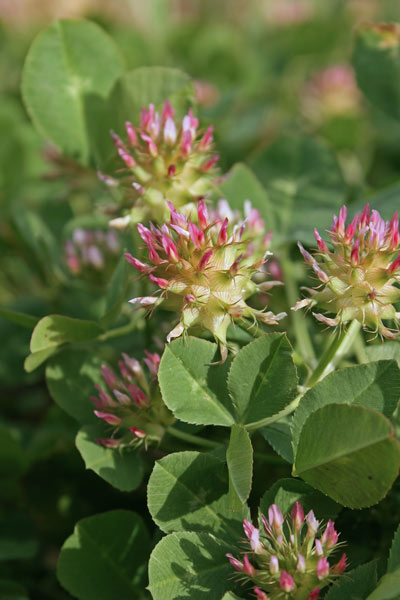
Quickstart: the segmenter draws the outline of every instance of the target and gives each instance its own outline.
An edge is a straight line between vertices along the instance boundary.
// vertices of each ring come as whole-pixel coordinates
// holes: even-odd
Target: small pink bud
[[[187,157],[190,153],[192,148],[192,135],[190,131],[191,130],[184,130],[182,136],[182,152],[183,156]]]
[[[243,562],[244,572],[246,572],[250,577],[254,577],[256,573],[256,571],[254,567],[250,562],[246,553],[243,557]]]
[[[322,544],[320,539],[315,539],[315,547],[316,553],[318,556],[322,556],[323,554],[323,549]]]
[[[313,589],[307,597],[307,600],[318,600],[320,591],[320,589],[316,587],[316,588]]]
[[[205,252],[198,264],[198,269],[199,271],[204,270],[211,257],[214,251],[210,250],[206,252]]]
[[[128,387],[128,391],[131,397],[135,403],[139,408],[144,408],[149,406],[149,401],[145,393],[137,386],[133,384],[129,384]]]
[[[164,140],[167,144],[172,146],[176,141],[177,137],[177,132],[175,123],[173,119],[169,117],[168,117],[165,122],[164,126],[163,133]]]
[[[140,222],[137,226],[138,231],[140,236],[147,245],[152,244],[156,241],[155,240],[153,233],[146,227],[142,224]]]
[[[352,250],[351,251],[350,261],[353,267],[354,267],[358,266],[360,262],[359,253],[359,245],[360,241],[361,240],[357,239],[353,246]]]
[[[141,273],[146,274],[150,273],[152,271],[152,267],[148,265],[137,259],[130,254],[129,253],[125,253],[124,255],[126,260],[130,264],[137,270]]]
[[[206,205],[204,201],[200,200],[198,203],[198,209],[197,207],[198,215],[198,220],[201,228],[204,229],[208,227],[209,223],[209,217]]]
[[[205,238],[202,230],[198,228],[196,224],[189,222],[188,228],[189,228],[190,237],[196,249],[201,249],[203,243]]]
[[[149,153],[155,158],[158,154],[158,150],[156,145],[152,138],[149,135],[142,133],[140,135],[142,139],[146,142],[148,149]]]
[[[306,517],[306,522],[308,526],[308,531],[307,533],[308,537],[314,537],[316,534],[318,530],[319,526],[319,522],[315,517],[314,513],[311,509]]]
[[[279,572],[279,561],[276,555],[271,555],[269,562],[269,569],[271,574],[273,575],[277,575]]]
[[[275,503],[269,507],[268,512],[268,517],[269,523],[275,533],[280,535],[282,532],[282,527],[284,520],[283,516],[279,508]]]
[[[125,147],[120,137],[112,130],[111,129],[110,134],[112,139],[117,150],[124,149]]]
[[[176,166],[174,164],[170,164],[172,165],[169,165],[167,175],[168,173],[168,177],[174,177],[176,173]]]
[[[99,393],[100,399],[104,406],[114,406],[115,404],[114,400],[113,400],[109,394],[105,392],[101,386],[95,383],[95,387]]]
[[[244,531],[246,536],[250,542],[251,549],[256,553],[262,550],[263,546],[259,540],[259,530],[255,527],[254,527],[252,523],[247,520],[244,520],[243,525]]]
[[[144,361],[148,368],[150,372],[153,376],[156,376],[158,372],[159,367],[161,358],[159,354],[157,353],[151,353],[146,350],[145,349],[146,358],[144,358]]]
[[[129,406],[131,404],[131,400],[127,394],[121,392],[117,389],[113,389],[113,392],[115,397],[121,405]]]
[[[318,562],[317,565],[317,576],[319,580],[321,580],[329,576],[329,570],[330,566],[328,561],[325,557],[321,557]]]
[[[128,168],[132,168],[136,166],[136,162],[133,157],[129,154],[123,149],[122,148],[118,148],[118,152],[120,156],[125,163],[125,164]]]
[[[282,590],[286,592],[290,592],[293,591],[295,586],[293,577],[286,571],[284,569],[281,573],[280,578],[280,586]]]
[[[167,289],[169,285],[169,281],[163,278],[155,277],[154,275],[150,274],[149,273],[149,278],[154,284],[158,286],[162,289]]]
[[[235,276],[239,269],[240,263],[241,262],[243,258],[243,254],[240,254],[237,258],[232,264],[229,269],[229,272],[231,276]]]
[[[297,569],[300,573],[304,573],[306,570],[306,562],[303,556],[299,553],[298,556]]]
[[[105,365],[101,365],[101,372],[104,380],[109,389],[113,389],[113,388],[118,386],[118,379],[113,371]]]
[[[134,128],[131,123],[132,122],[126,121],[125,124],[126,130],[128,137],[129,142],[131,146],[137,146],[138,144],[138,140],[137,135]]]
[[[218,247],[226,243],[227,239],[227,230],[229,222],[228,218],[225,218],[221,226],[218,237],[217,243]]]
[[[322,238],[321,237],[317,229],[314,229],[314,235],[316,239],[319,250],[324,253],[329,253],[329,250],[326,244]]]
[[[232,554],[229,553],[225,555],[229,560],[232,566],[238,571],[242,571],[244,570],[244,566],[242,562],[241,562],[232,555]]]
[[[346,206],[342,206],[340,210],[339,215],[337,222],[337,224],[336,233],[341,236],[343,236],[345,232],[345,223],[347,216],[347,208]]]
[[[357,214],[354,218],[352,222],[347,226],[345,234],[345,243],[350,243],[353,238],[357,228],[359,219],[359,215]]]
[[[159,299],[153,296],[148,296],[146,297],[142,297],[134,298],[128,301],[134,306],[135,309],[148,308],[153,307],[157,302],[158,300]]]
[[[122,368],[128,367],[129,371],[128,370],[127,374],[129,378],[130,372],[136,377],[142,377],[143,371],[139,361],[131,357],[125,353],[122,353],[122,355],[124,362],[120,361],[119,364],[120,369],[123,376]]]
[[[164,250],[167,255],[169,260],[174,263],[178,263],[180,259],[179,260],[179,256],[178,251],[174,242],[168,235],[164,234],[162,234],[162,238],[161,239]]]
[[[343,553],[340,559],[332,568],[332,573],[338,575],[342,573],[346,568],[346,562],[347,556],[346,558],[346,553]]]
[[[389,265],[388,270],[390,274],[394,274],[398,269],[400,266],[400,253],[393,262]]]
[[[361,213],[360,220],[360,226],[361,228],[365,228],[365,227],[369,221],[370,215],[370,208],[369,204],[366,204],[363,209]]]
[[[328,549],[333,547],[333,546],[337,544],[338,540],[338,534],[336,530],[335,531],[334,522],[330,520],[329,520],[327,524],[323,534],[322,533],[321,540],[322,544],[326,546]]]
[[[198,145],[198,149],[203,151],[207,149],[212,142],[213,138],[213,127],[212,125],[208,127],[208,128],[201,139]]]
[[[310,253],[306,251],[300,242],[297,243],[297,244],[301,253],[303,256],[303,257],[308,264],[312,265],[316,263],[315,259],[312,257]]]
[[[201,171],[206,172],[213,168],[214,166],[218,161],[220,157],[219,155],[215,155],[201,165]]]
[[[302,506],[299,502],[296,501],[293,505],[291,512],[291,515],[295,531],[299,532],[302,529],[304,521],[304,510]]]
[[[129,427],[128,429],[137,437],[142,439],[142,438],[146,437],[146,432],[140,429],[133,427]]]
[[[253,590],[256,595],[257,599],[258,600],[269,600],[269,595],[267,594],[259,588],[258,587],[254,587]]]
[[[121,440],[109,438],[98,438],[94,440],[96,441],[95,442],[107,448],[116,448],[121,444]]]
[[[105,413],[101,411],[95,410],[94,413],[97,417],[103,420],[109,424],[112,425],[116,426],[121,424],[122,420],[118,417],[117,416],[110,413]]]
[[[174,111],[169,101],[167,99],[164,103],[162,111],[162,121],[164,122],[169,118],[173,118],[174,116]]]
[[[269,536],[272,536],[273,534],[271,527],[268,522],[264,514],[263,515],[262,513],[261,518],[265,533]]]

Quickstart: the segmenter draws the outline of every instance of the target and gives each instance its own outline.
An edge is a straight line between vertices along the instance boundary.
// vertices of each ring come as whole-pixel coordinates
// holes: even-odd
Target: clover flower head
[[[356,116],[360,114],[361,108],[361,96],[356,83],[354,72],[350,66],[345,64],[337,64],[326,68],[318,72],[307,82],[302,95],[303,112],[310,121],[317,122],[323,122],[330,118],[340,116]]]
[[[109,438],[100,438],[95,441],[108,448],[114,448],[128,446],[137,446],[142,444],[157,443],[161,440],[166,429],[174,420],[162,401],[156,378],[161,356],[145,351],[144,365],[137,360],[123,353],[118,364],[119,372],[118,374],[106,365],[102,365],[101,370],[104,386],[95,385],[98,395],[90,397],[95,407],[94,414],[113,428]]]
[[[263,526],[261,530],[255,527],[248,521],[244,520],[245,543],[246,547],[241,558],[237,558],[230,553],[226,555],[236,572],[238,579],[251,584],[257,600],[295,600],[300,599],[317,600],[322,589],[337,579],[346,568],[346,556],[344,552],[338,562],[332,563],[332,555],[343,545],[335,528],[334,522],[330,520],[323,528],[315,518],[313,510],[305,517],[303,508],[299,502],[295,502],[289,515],[285,519],[277,505],[270,506],[267,519],[263,514],[261,518]]]
[[[145,263],[126,253],[129,263],[141,273],[147,276],[158,287],[159,295],[136,298],[130,301],[137,308],[152,308],[161,305],[166,309],[180,312],[179,324],[168,334],[167,341],[180,336],[193,326],[210,331],[220,344],[223,360],[227,353],[226,333],[229,324],[236,319],[247,318],[275,325],[285,314],[276,315],[252,308],[245,301],[255,292],[271,288],[275,281],[257,285],[252,279],[264,263],[268,253],[264,251],[260,254],[254,247],[250,248],[250,240],[245,237],[247,222],[230,225],[228,217],[211,220],[204,202],[199,200],[196,223],[181,214],[170,204],[170,222],[157,228],[151,223],[149,229],[139,223],[138,230],[147,247],[150,264]]]
[[[130,213],[111,221],[111,226],[124,227],[130,222],[137,223],[143,220],[151,220],[157,223],[163,223],[168,216],[167,199],[173,203],[176,208],[187,213],[192,210],[195,202],[210,192],[217,172],[215,167],[218,157],[213,150],[213,126],[204,131],[199,130],[199,122],[190,109],[181,122],[174,118],[174,110],[167,100],[163,106],[161,115],[151,103],[148,109],[142,108],[140,127],[134,127],[131,122],[126,122],[126,142],[115,133],[111,133],[118,154],[123,166],[119,173],[119,179],[113,178],[100,174],[100,178],[110,185],[122,184],[126,192],[126,198],[129,203]]]
[[[397,210],[390,221],[384,221],[377,210],[370,210],[368,203],[360,213],[356,214],[353,220],[346,225],[347,211],[345,205],[340,211],[339,216],[334,218],[330,236],[331,250],[316,229],[315,233],[318,249],[314,256],[309,253],[299,244],[300,251],[321,284],[314,289],[306,289],[311,296],[298,302],[292,309],[317,306],[332,316],[327,316],[318,312],[312,314],[325,325],[336,327],[341,326],[355,319],[361,323],[364,329],[382,337],[394,339],[398,334],[398,330],[393,330],[384,325],[383,320],[392,320],[398,329],[400,315],[392,305],[400,300],[400,290],[397,286],[400,280],[399,227]]]
[[[72,237],[65,242],[64,247],[64,260],[70,272],[75,275],[79,274],[85,271],[100,272],[106,270],[108,266],[114,266],[116,259],[120,251],[120,245],[116,231],[111,230],[105,232],[101,230],[87,230],[78,228],[73,231]]]

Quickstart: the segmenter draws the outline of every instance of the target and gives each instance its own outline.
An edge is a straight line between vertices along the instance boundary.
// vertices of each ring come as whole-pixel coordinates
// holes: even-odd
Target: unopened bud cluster
[[[112,230],[105,232],[101,230],[86,230],[78,228],[74,230],[72,237],[65,242],[64,247],[64,260],[70,272],[75,275],[82,274],[92,276],[97,279],[96,273],[104,273],[106,276],[115,267],[116,261],[121,249],[117,233]]]
[[[126,122],[126,141],[122,140],[118,135],[112,132],[113,141],[124,166],[120,172],[121,178],[131,210],[128,214],[111,221],[112,226],[121,227],[144,220],[151,220],[157,223],[161,223],[168,218],[167,199],[179,210],[184,209],[186,213],[194,207],[193,202],[206,195],[211,191],[216,172],[215,165],[219,157],[213,152],[212,125],[202,134],[198,128],[198,120],[190,110],[180,123],[176,120],[170,103],[165,101],[161,115],[156,111],[154,105],[150,104],[149,109],[142,109],[140,127],[135,128],[130,122]],[[118,185],[119,180],[99,174],[101,178],[110,185]]]
[[[346,557],[344,553],[336,563],[332,563],[331,556],[342,544],[338,540],[339,536],[331,519],[323,528],[311,510],[305,517],[302,505],[295,501],[289,516],[285,520],[277,504],[271,505],[268,511],[268,519],[262,514],[263,530],[259,530],[246,520],[243,524],[248,549],[239,559],[230,554],[226,555],[242,581],[252,584],[256,600],[315,600],[319,598],[321,590],[338,578],[346,568]]]
[[[315,229],[318,251],[312,256],[299,244],[303,256],[314,272],[320,283],[315,289],[307,289],[311,297],[298,302],[293,309],[317,306],[332,316],[327,316],[318,312],[312,314],[321,322],[329,326],[337,327],[354,320],[360,321],[364,329],[386,338],[394,338],[399,334],[383,324],[383,320],[393,321],[397,329],[400,315],[393,305],[400,300],[400,290],[396,285],[400,280],[399,227],[397,210],[390,221],[384,221],[377,210],[371,210],[367,204],[361,213],[355,215],[354,219],[346,225],[347,207],[342,207],[338,217],[334,217],[333,225],[330,234],[331,250]]]
[[[276,315],[251,308],[245,300],[257,291],[270,289],[276,282],[271,281],[258,285],[252,279],[264,263],[267,253],[263,252],[261,257],[245,234],[247,222],[231,226],[228,217],[210,219],[205,203],[199,200],[196,223],[181,214],[170,204],[170,222],[157,229],[152,223],[149,229],[139,223],[138,230],[147,247],[150,264],[146,264],[126,253],[127,261],[141,273],[146,275],[158,287],[159,295],[136,298],[130,301],[137,308],[153,308],[161,304],[166,309],[180,312],[180,321],[167,337],[168,341],[181,335],[193,326],[210,331],[220,344],[222,356],[227,357],[226,334],[228,326],[234,319],[246,318],[274,325],[286,314]]]
[[[146,368],[137,360],[123,353],[121,359],[118,364],[119,370],[118,374],[104,364],[101,368],[104,386],[96,385],[98,396],[92,396],[91,399],[96,408],[94,412],[96,416],[111,426],[112,430],[110,437],[95,440],[109,449],[124,446],[137,446],[144,442],[146,446],[152,442],[158,443],[162,438],[166,429],[174,420],[162,401],[156,379],[161,356],[156,353],[152,354],[146,351],[146,357],[143,361]]]

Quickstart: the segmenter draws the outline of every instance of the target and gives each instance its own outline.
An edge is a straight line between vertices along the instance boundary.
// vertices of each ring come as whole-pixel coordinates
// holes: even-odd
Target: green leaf
[[[308,484],[300,480],[296,479],[284,478],[275,482],[271,488],[264,493],[261,499],[259,509],[260,513],[267,515],[269,507],[273,504],[277,504],[281,510],[283,514],[287,514],[290,510],[294,502],[298,501],[303,505],[306,514],[312,509],[318,519],[324,519],[333,518],[338,514],[340,507],[337,503],[316,490]]]
[[[29,354],[24,361],[24,368],[27,373],[33,372],[35,370],[45,362],[46,362],[48,358],[56,353],[58,348],[55,346]]]
[[[220,600],[226,591],[235,587],[235,582],[232,576],[234,572],[225,554],[235,549],[232,544],[228,544],[208,533],[181,532],[168,535],[159,542],[151,554],[149,565],[149,589],[154,600],[207,600]]]
[[[116,510],[82,519],[76,524],[73,534],[67,539],[62,547],[57,567],[57,575],[61,584],[72,596],[81,600],[114,600],[118,598],[137,599],[144,582],[147,559],[150,552],[150,540],[141,517],[132,511]]]
[[[243,426],[239,425],[233,425],[231,431],[229,444],[226,456],[230,479],[234,489],[242,503],[246,502],[250,494],[252,484],[253,466],[253,450],[249,434]]]
[[[108,328],[116,319],[119,316],[121,307],[127,295],[132,277],[132,271],[128,268],[128,264],[124,256],[122,255],[115,269],[107,289],[106,300],[106,306],[105,313],[101,320],[101,323],[104,328]]]
[[[292,444],[292,438],[290,426],[288,423],[280,422],[276,422],[264,427],[259,430],[261,434],[274,450],[278,454],[287,461],[292,464],[294,463]]]
[[[329,404],[312,413],[305,422],[300,434],[294,466],[294,474],[301,477],[313,486],[342,504],[351,508],[363,508],[379,502],[389,490],[398,474],[400,463],[400,446],[394,438],[393,431],[390,421],[380,414],[364,407],[344,404]]]
[[[39,317],[35,317],[27,314],[12,310],[4,308],[0,308],[0,316],[8,321],[29,329],[33,329],[39,320]]]
[[[29,600],[28,593],[24,587],[12,581],[1,579],[0,582],[0,597],[4,600]]]
[[[400,596],[400,568],[395,571],[385,575],[380,579],[376,588],[367,598],[366,600],[399,600]]]
[[[242,163],[237,163],[224,178],[218,189],[221,195],[226,198],[232,208],[242,212],[245,200],[249,200],[254,208],[258,209],[265,220],[267,229],[275,229],[275,222],[274,209],[270,202],[266,191],[251,169]]]
[[[384,360],[388,360],[392,359],[396,361],[400,368],[400,343],[396,341],[388,341],[383,344],[382,343],[374,345],[368,345],[365,349],[367,357],[372,361]]]
[[[95,441],[98,438],[102,438],[107,437],[107,429],[100,424],[86,426],[79,431],[76,438],[76,445],[85,463],[86,468],[92,470],[98,475],[114,487],[124,491],[131,491],[136,489],[142,481],[144,472],[144,467],[142,458],[139,452],[128,448],[122,449],[112,449],[104,447]]]
[[[225,463],[215,457],[205,453],[185,451],[171,454],[156,462],[148,484],[148,508],[156,524],[165,532],[184,531],[195,531],[212,533],[219,537],[235,542],[242,537],[242,525],[243,519],[248,517],[248,507],[243,507],[238,511],[233,511],[228,490],[229,489],[227,469]],[[212,486],[209,480],[212,472]]]
[[[226,392],[226,365],[212,365],[216,358],[218,350],[216,344],[190,336],[185,339],[178,339],[166,345],[161,361],[158,376],[160,387],[164,401],[177,418],[193,424],[230,426],[234,423],[233,408]]]
[[[364,565],[362,565],[348,572],[331,587],[326,596],[326,600],[364,600],[367,594],[371,593],[375,589],[377,581],[377,565],[375,560]]]
[[[311,413],[323,406],[334,403],[342,403],[360,405],[382,412],[385,416],[390,417],[397,406],[400,395],[400,369],[394,360],[384,360],[356,366],[345,368],[330,374],[306,393],[302,399],[295,413],[292,424],[293,445],[295,453],[297,447],[300,433],[305,422]]]
[[[103,384],[100,368],[102,363],[101,358],[83,351],[74,351],[70,349],[62,352],[51,359],[46,368],[46,379],[50,394],[54,400],[63,410],[83,424],[98,424],[98,419],[93,413],[93,406],[90,398],[95,392],[95,384]]]
[[[394,536],[390,552],[387,569],[389,573],[396,570],[396,569],[400,569],[400,524]]]
[[[268,424],[269,419],[281,411],[295,398],[297,391],[297,379],[296,370],[291,356],[292,349],[285,334],[279,333],[266,334],[242,348],[233,361],[228,378],[228,388],[239,417],[240,422],[245,424],[250,428],[258,428]]]
[[[191,78],[185,73],[177,69],[166,67],[141,67],[123,74],[117,82],[110,98],[110,105],[114,107],[118,121],[120,131],[124,130],[124,122],[128,120],[135,124],[139,123],[141,109],[152,103],[159,109],[167,98],[176,110],[179,116],[183,115],[194,102],[194,88]]]
[[[37,36],[28,53],[23,71],[22,84],[23,98],[28,111],[35,125],[42,135],[49,139],[65,153],[85,165],[89,162],[89,143],[85,113],[85,97],[91,94],[95,94],[103,98],[107,97],[114,83],[123,70],[122,60],[114,43],[102,29],[93,23],[86,21],[63,19],[54,22]]]
[[[398,24],[393,23],[384,24],[362,25],[357,32],[352,60],[356,75],[358,85],[371,103],[394,119],[400,119],[400,50],[399,35],[397,31]]]
[[[312,231],[314,226],[322,232],[330,227],[333,215],[345,200],[345,186],[337,160],[326,144],[316,139],[303,135],[286,135],[281,137],[260,152],[250,164],[266,189],[269,199],[270,205],[274,207],[276,229],[285,241],[300,241],[312,245],[316,243]],[[266,214],[267,226],[269,221]]]
[[[94,339],[103,331],[95,321],[87,321],[68,317],[60,315],[48,315],[40,320],[34,329],[31,340],[30,347],[32,353],[59,346],[65,343],[78,342],[82,342]]]

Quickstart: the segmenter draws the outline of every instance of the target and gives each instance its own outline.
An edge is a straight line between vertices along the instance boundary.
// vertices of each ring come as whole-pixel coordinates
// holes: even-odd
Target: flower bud
[[[321,580],[329,576],[329,570],[330,566],[328,561],[325,557],[321,557],[318,562],[317,565],[317,576],[319,580]]]
[[[299,532],[302,529],[304,521],[304,510],[302,506],[299,502],[295,502],[292,508],[291,515],[295,531]]]
[[[295,586],[294,580],[292,576],[284,570],[281,572],[280,579],[280,586],[282,590],[286,592],[290,592],[294,590]]]

